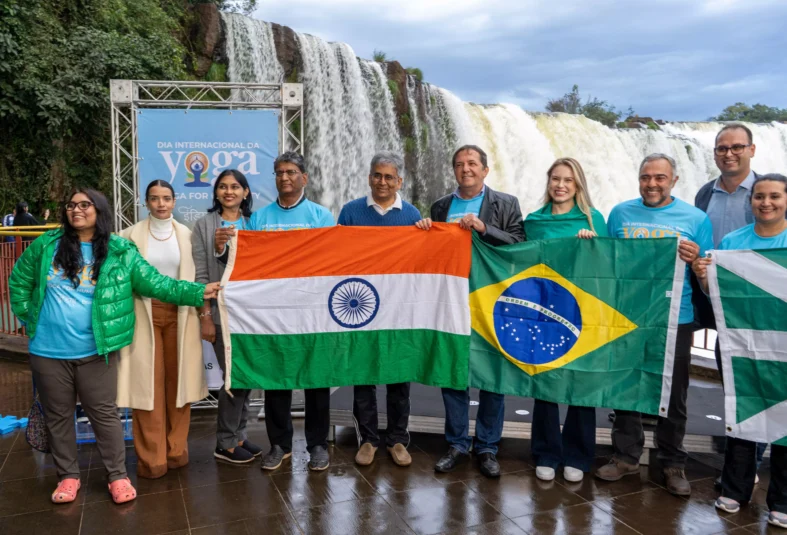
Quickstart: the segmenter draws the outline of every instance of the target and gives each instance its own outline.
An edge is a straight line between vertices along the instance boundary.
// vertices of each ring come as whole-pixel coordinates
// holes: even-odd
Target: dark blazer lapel
[[[496,211],[496,207],[495,206],[497,201],[495,192],[487,186],[486,189],[479,213],[479,219],[485,223],[490,223]]]

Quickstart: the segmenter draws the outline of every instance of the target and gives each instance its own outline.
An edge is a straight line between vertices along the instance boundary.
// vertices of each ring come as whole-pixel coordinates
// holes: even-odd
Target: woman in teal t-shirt
[[[779,174],[767,174],[757,178],[752,186],[751,206],[755,222],[730,233],[723,238],[719,250],[735,250],[787,248],[787,177]],[[728,436],[726,440],[725,461],[722,477],[722,492],[715,504],[718,509],[734,514],[750,500],[754,489],[757,466],[756,442]],[[768,523],[783,528],[787,528],[787,447],[771,443],[771,477],[766,499],[769,512]],[[707,267],[712,258],[697,258],[692,267],[704,291],[708,292]]]
[[[585,472],[590,470],[594,456],[596,427],[595,408],[591,407],[569,406],[564,426],[561,434],[558,404],[536,399],[534,405],[532,428],[532,453],[537,465],[536,474],[539,479],[552,480],[559,465],[564,464],[564,478],[571,482],[582,481]],[[603,215],[594,208],[590,198],[584,173],[579,162],[571,158],[562,158],[555,161],[547,172],[547,182],[543,208],[528,215],[524,223],[527,241],[565,237],[591,238],[595,236],[607,236],[607,227]]]

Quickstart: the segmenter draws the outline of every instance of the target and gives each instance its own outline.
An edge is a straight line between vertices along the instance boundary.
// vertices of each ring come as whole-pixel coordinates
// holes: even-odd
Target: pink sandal
[[[134,500],[137,496],[136,490],[134,488],[131,484],[129,478],[126,478],[118,480],[109,483],[108,487],[114,503],[119,504],[125,503]]]
[[[51,496],[51,501],[54,503],[69,503],[75,501],[78,491],[81,487],[81,482],[79,479],[71,478],[67,478],[60,481],[56,489]]]

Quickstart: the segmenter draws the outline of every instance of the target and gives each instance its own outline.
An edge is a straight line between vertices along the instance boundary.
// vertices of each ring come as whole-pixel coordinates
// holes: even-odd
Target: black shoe
[[[254,458],[252,454],[241,446],[236,446],[232,452],[217,447],[214,453],[214,457],[221,460],[235,464],[246,464],[252,462]]]
[[[291,452],[285,452],[279,445],[274,445],[269,452],[263,459],[262,462],[261,469],[266,470],[274,470],[280,467],[284,459],[291,457]]]
[[[467,454],[463,453],[456,448],[452,446],[448,451],[435,465],[434,470],[441,473],[448,473],[454,470],[459,463],[465,458],[467,457]]]
[[[252,443],[248,440],[244,440],[240,446],[250,452],[254,457],[259,457],[262,453],[262,448]]]
[[[330,458],[327,449],[322,446],[314,446],[310,453],[310,459],[308,464],[308,468],[313,471],[322,471],[327,469],[330,465]]]
[[[485,452],[477,455],[477,461],[479,465],[480,472],[487,478],[495,478],[500,477],[500,466],[494,454],[490,452]]]

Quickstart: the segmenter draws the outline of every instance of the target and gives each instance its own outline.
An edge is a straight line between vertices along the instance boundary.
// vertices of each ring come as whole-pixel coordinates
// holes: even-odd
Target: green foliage
[[[758,103],[752,106],[739,102],[725,108],[718,116],[709,118],[709,120],[716,121],[736,121],[758,123],[765,123],[775,121],[787,121],[787,108],[781,109],[777,107],[773,107]]]
[[[423,73],[420,68],[414,67],[409,67],[405,69],[407,73],[415,77],[419,82],[423,82]]]
[[[653,130],[660,130],[660,128],[658,124],[652,121],[649,121],[647,124],[647,128]]]
[[[427,124],[423,123],[421,126],[421,150],[423,151],[428,148],[429,132]]]
[[[579,115],[583,115],[591,119],[610,127],[617,125],[624,113],[616,110],[614,106],[610,105],[605,101],[597,98],[588,96],[584,102],[579,92],[578,85],[575,84],[570,92],[563,95],[563,97],[549,100],[546,106],[547,111],[554,112],[560,112]],[[628,116],[633,115],[633,110],[630,106],[627,112]]]
[[[414,154],[418,148],[416,140],[409,136],[404,138],[404,147],[405,153],[410,154]]]
[[[437,100],[435,96],[434,95],[430,95],[430,103],[432,107],[436,106],[437,102]]]
[[[393,80],[389,79],[387,83],[389,90],[395,100],[400,94],[400,92],[398,84]]]
[[[228,80],[226,70],[227,72],[227,66],[223,64],[214,62],[211,65],[208,71],[205,76],[205,80],[211,82],[227,82]]]
[[[172,2],[163,4],[158,0],[93,0],[0,0],[0,92],[0,172],[0,212],[5,213],[20,199],[28,201],[36,213],[43,204],[54,199],[59,200],[70,187],[78,185],[97,187],[106,192],[111,192],[111,150],[109,79],[185,79],[187,75],[183,62],[185,50],[175,37],[181,32],[180,19],[185,16],[182,6],[178,16]]]
[[[289,76],[287,77],[286,82],[289,83],[298,83],[299,79],[298,71],[297,68],[293,68],[293,69]]]
[[[216,5],[219,10],[229,12],[238,12],[247,15],[251,15],[257,6],[257,0],[188,0],[188,3],[192,5],[198,4],[211,3]]]
[[[409,114],[405,113],[406,114],[402,114],[399,118],[400,127],[406,130],[410,128],[412,122]]]
[[[373,61],[383,63],[387,61],[387,57],[386,53],[380,50],[375,49],[373,52]]]

